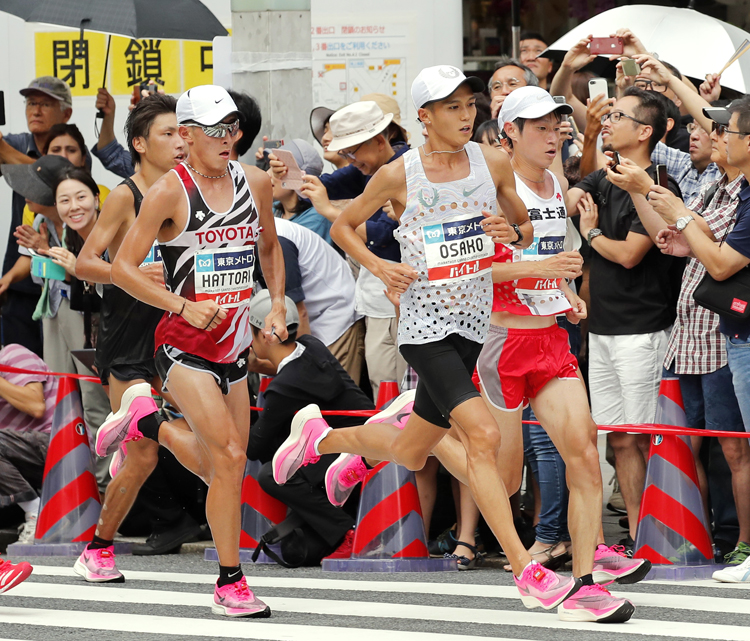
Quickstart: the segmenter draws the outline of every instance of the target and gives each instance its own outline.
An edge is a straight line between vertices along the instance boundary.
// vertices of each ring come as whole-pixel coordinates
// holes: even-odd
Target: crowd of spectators
[[[679,377],[689,427],[743,432],[750,426],[750,319],[720,316],[697,303],[692,295],[706,274],[725,282],[750,262],[747,173],[750,169],[750,98],[724,101],[719,77],[710,75],[700,85],[646,51],[636,35],[626,29],[616,32],[625,47],[608,94],[589,95],[590,36],[575,44],[557,67],[542,55],[549,44],[539,32],[522,35],[519,58],[499,58],[484,93],[478,95],[473,141],[502,149],[506,143],[496,120],[505,99],[518,88],[537,85],[571,105],[573,113],[561,121],[555,172],[570,184],[566,199],[570,244],[583,255],[583,275],[572,284],[589,307],[588,319],[578,327],[560,318],[587,384],[593,418],[599,426],[653,423],[662,376]],[[279,487],[270,480],[269,459],[288,433],[294,412],[312,402],[329,409],[373,409],[383,382],[396,381],[402,390],[414,388],[416,375],[407,366],[397,346],[398,308],[378,278],[344,254],[331,238],[330,228],[346,204],[361,194],[373,174],[423,141],[409,138],[395,99],[375,93],[337,110],[318,105],[310,115],[310,132],[298,131],[283,145],[304,175],[300,184],[286,185],[284,156],[253,142],[262,131],[260,110],[251,96],[231,92],[242,114],[242,140],[233,153],[267,167],[272,183],[276,224],[285,263],[289,340],[275,345],[257,331],[248,366],[255,395],[261,378],[269,377],[265,412],[252,424],[247,458],[261,461],[260,484],[294,510],[340,556],[351,544],[355,510],[330,506],[321,487],[328,459],[301,471],[296,482]],[[132,175],[136,161],[114,132],[114,99],[102,88],[97,101],[105,116],[97,144],[89,151],[74,123],[70,89],[59,79],[41,76],[20,92],[26,101],[27,133],[0,135],[0,164],[14,197],[1,208],[11,216],[1,281],[2,311],[0,364],[47,372],[92,373],[70,352],[96,346],[97,307],[92,287],[76,278],[75,260],[109,191],[90,177],[92,156],[121,179]],[[14,503],[24,511],[21,540],[32,541],[56,390],[54,376],[0,373],[0,522]],[[693,439],[694,454],[717,555],[736,565],[750,555],[750,444],[743,438]],[[570,558],[565,466],[543,429],[529,424],[524,429],[524,449],[528,467],[525,498],[512,498],[517,528],[536,560],[554,569]],[[494,547],[466,486],[448,478],[433,458],[417,476],[431,553],[453,553],[458,541],[470,541],[472,558]],[[161,536],[159,545],[144,548],[141,554],[168,551],[175,541],[203,534],[205,487],[186,481],[192,495],[153,505],[154,484],[144,486],[140,501],[123,528]],[[648,435],[610,432],[606,441],[616,483],[607,507],[621,516],[623,547],[632,553],[646,471]],[[400,225],[388,202],[357,231],[370,250],[388,262],[402,262],[394,231]],[[81,383],[84,418],[90,433],[103,423],[110,408],[103,385]],[[31,259],[43,257],[62,270],[55,277],[34,275]],[[108,460],[100,460],[96,469],[101,493],[109,482]],[[173,465],[165,450],[153,475],[170,476]],[[639,75],[624,76],[622,57],[637,61]],[[669,180],[660,187],[656,165],[666,165]],[[263,274],[256,270],[257,292],[264,288]]]

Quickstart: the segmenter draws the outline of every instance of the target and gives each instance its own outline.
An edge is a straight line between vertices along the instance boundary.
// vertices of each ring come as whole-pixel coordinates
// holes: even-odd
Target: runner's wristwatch
[[[592,228],[588,233],[587,237],[587,241],[590,247],[594,238],[603,234],[602,230],[598,228]]]
[[[509,244],[516,246],[520,245],[523,241],[524,237],[518,225],[514,223],[511,223],[510,226],[516,233],[518,237],[516,241],[513,241]]]
[[[686,228],[689,223],[693,221],[693,217],[689,215],[677,219],[675,225],[677,230],[682,231]]]

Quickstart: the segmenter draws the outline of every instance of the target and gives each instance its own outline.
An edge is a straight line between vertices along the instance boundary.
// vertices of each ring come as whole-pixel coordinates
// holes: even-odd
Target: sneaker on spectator
[[[750,555],[750,545],[740,540],[734,550],[724,556],[724,562],[726,565],[737,566],[741,565]]]
[[[594,561],[593,576],[595,583],[608,583],[614,581],[621,584],[631,584],[639,582],[647,575],[651,568],[651,562],[645,559],[633,559],[626,556],[624,547],[617,545],[609,547],[601,543],[596,549]]]
[[[455,537],[456,527],[456,523],[454,525],[442,532],[436,539],[428,541],[428,549],[430,556],[438,558],[443,558],[445,554],[449,554],[453,553],[457,545],[457,541]]]
[[[555,607],[575,593],[581,586],[580,579],[558,575],[535,561],[531,561],[523,571],[521,577],[513,577],[520,593],[523,604],[529,609],[539,607],[549,610]]]
[[[264,602],[257,598],[247,585],[244,575],[239,581],[220,587],[216,584],[214,596],[214,603],[212,607],[212,613],[232,617],[242,617],[265,618],[270,617],[271,613],[270,608]]]
[[[717,581],[725,583],[750,583],[750,555],[741,564],[724,568],[713,573],[712,578]],[[0,573],[2,567],[0,565]]]
[[[159,411],[151,394],[151,384],[143,382],[128,388],[122,396],[120,408],[117,413],[110,414],[97,432],[95,447],[96,453],[100,456],[105,456],[114,453],[122,442],[134,440],[139,440],[144,437],[136,425],[141,418]]]
[[[25,521],[19,531],[18,543],[25,544],[33,544],[35,539],[35,533],[38,516],[37,514],[26,514]]]
[[[563,621],[586,622],[619,623],[627,621],[633,616],[635,608],[631,602],[622,598],[613,597],[605,587],[596,584],[583,586],[572,596],[561,603],[558,608],[558,617]]]
[[[316,446],[328,433],[331,429],[323,418],[317,405],[310,404],[297,412],[292,420],[290,434],[274,455],[272,462],[273,477],[277,484],[283,485],[302,467],[319,460],[320,456]]]
[[[613,490],[608,501],[606,506],[608,510],[616,514],[623,515],[627,515],[627,512],[616,475],[614,474],[609,484],[613,484]]]
[[[342,453],[328,468],[325,475],[325,486],[328,499],[333,506],[342,507],[355,488],[367,475],[367,469],[361,457],[357,455]]]
[[[74,566],[74,571],[81,576],[88,582],[100,583],[109,582],[115,582],[120,583],[125,581],[124,576],[117,570],[114,551],[114,546],[91,550],[86,547],[77,560]]]
[[[399,429],[403,429],[413,409],[415,398],[416,390],[412,389],[405,392],[397,397],[384,409],[367,420],[366,423],[386,423],[394,425]]]
[[[629,534],[618,542],[618,546],[623,548],[620,553],[624,554],[628,559],[633,557],[634,544],[635,545],[634,541]]]
[[[0,558],[0,594],[4,593],[24,581],[33,572],[33,568],[28,562],[20,562],[16,564],[11,563],[9,560]]]
[[[112,479],[119,473],[119,470],[123,463],[127,454],[127,443],[122,443],[111,459],[109,467],[109,472]]]
[[[350,559],[352,554],[355,530],[351,529],[346,534],[343,541],[336,550],[323,559]]]

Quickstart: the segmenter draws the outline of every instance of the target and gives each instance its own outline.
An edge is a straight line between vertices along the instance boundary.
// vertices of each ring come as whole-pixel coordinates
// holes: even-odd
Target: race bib
[[[141,266],[148,265],[157,262],[163,262],[160,246],[158,242],[159,241],[155,241],[146,257],[144,259]]]
[[[474,217],[465,217],[442,223],[422,226],[422,230],[428,274],[428,278],[431,282],[456,281],[464,280],[490,271],[495,250],[494,242],[485,234],[481,225],[482,215]]]
[[[515,286],[518,298],[536,314],[548,316],[563,313],[571,308],[569,302],[560,288],[560,279],[528,278],[517,279]],[[514,261],[540,261],[564,251],[564,235],[551,235],[536,237],[531,245],[527,248],[515,251]]]
[[[238,307],[249,302],[251,296],[253,284],[252,280],[255,256],[253,244],[249,246],[217,249],[209,249],[196,252],[195,259],[195,291],[196,301],[212,299],[220,306],[227,308]]]

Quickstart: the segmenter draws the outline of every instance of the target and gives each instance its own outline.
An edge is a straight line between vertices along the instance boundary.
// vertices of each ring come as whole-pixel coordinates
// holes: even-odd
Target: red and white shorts
[[[525,406],[530,398],[534,398],[547,383],[554,379],[577,379],[578,361],[570,352],[567,332],[555,324],[549,327],[538,329],[520,329],[490,326],[488,336],[478,360],[474,376],[475,384],[480,382],[487,397],[494,407],[506,411],[515,411]]]

